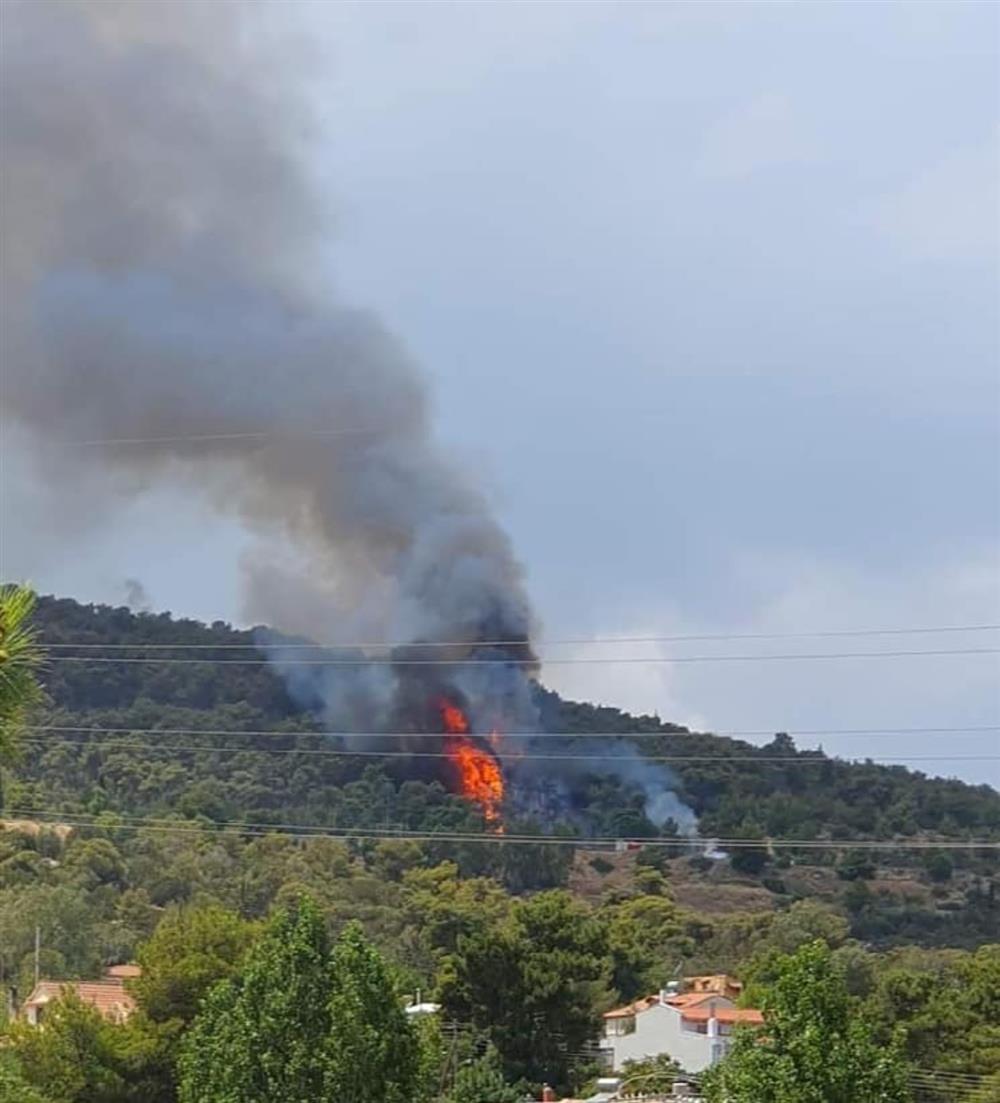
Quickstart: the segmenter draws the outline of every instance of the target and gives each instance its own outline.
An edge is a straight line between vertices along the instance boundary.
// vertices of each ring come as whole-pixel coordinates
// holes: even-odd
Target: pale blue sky
[[[424,366],[433,386],[439,437],[478,470],[515,542],[548,636],[732,632],[1000,622],[1000,377],[998,373],[998,8],[964,3],[282,5],[315,47],[305,78],[321,118],[311,155],[337,217],[329,249],[330,280],[343,298],[376,308]],[[996,655],[826,662],[551,668],[546,680],[579,696],[725,729],[911,726],[1000,723]],[[126,576],[142,579],[156,607],[239,620],[239,533],[175,491],[123,507],[111,532],[73,536],[73,555],[51,551],[52,518],[13,489],[4,498],[20,529],[7,544],[12,571],[84,599],[122,601]],[[925,768],[1000,784],[999,764],[959,760],[999,750],[996,735],[825,738],[841,753],[954,756]],[[997,635],[893,640],[891,647],[998,646]],[[678,653],[746,653],[748,643],[673,645]],[[757,652],[789,651],[789,645],[758,643]],[[290,30],[272,10],[275,36]],[[861,640],[849,650],[891,645]]]

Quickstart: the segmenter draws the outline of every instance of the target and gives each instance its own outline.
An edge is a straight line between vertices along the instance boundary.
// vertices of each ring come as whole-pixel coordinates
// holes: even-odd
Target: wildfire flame
[[[499,763],[491,753],[477,745],[469,736],[469,722],[463,711],[447,699],[442,699],[439,705],[443,725],[446,733],[445,751],[456,772],[462,797],[477,803],[481,807],[484,818],[496,831],[503,831],[500,822],[500,810],[504,794],[504,782]]]

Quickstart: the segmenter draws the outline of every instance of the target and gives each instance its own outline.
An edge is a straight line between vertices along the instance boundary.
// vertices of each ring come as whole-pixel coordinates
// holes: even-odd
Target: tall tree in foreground
[[[759,1030],[739,1032],[726,1059],[706,1076],[706,1096],[710,1103],[901,1103],[909,1099],[906,1066],[895,1045],[881,1047],[874,1042],[871,1030],[848,993],[845,980],[833,961],[829,947],[823,941],[814,941],[784,959],[771,986],[764,993],[762,1001],[765,1023]]]
[[[347,928],[331,954],[322,917],[312,901],[304,898],[290,911],[279,912],[258,942],[251,948],[239,974],[213,987],[182,1044],[179,1065],[179,1098],[182,1103],[308,1103],[409,1103],[415,1096],[420,1056],[414,1032],[397,1000],[384,962],[355,925]]]
[[[362,1103],[411,1103],[415,1095],[420,1068],[420,1057],[416,1035],[395,994],[385,963],[376,950],[367,942],[359,925],[353,922],[344,931],[332,954],[331,987],[328,1010],[330,1024],[325,1053],[325,1098]]]
[[[587,1043],[597,1035],[600,1020],[597,1009],[607,997],[608,966],[606,933],[581,904],[565,892],[555,889],[515,903],[510,918],[493,927],[475,931],[458,939],[457,949],[441,966],[440,991],[446,1015],[478,1027],[498,1050],[505,1076],[510,1082],[548,1083],[560,1089],[569,1089]]]
[[[41,697],[37,674],[41,659],[41,653],[31,621],[35,605],[35,595],[29,588],[22,586],[1,586],[0,591],[0,767],[9,761],[15,749],[17,729],[30,707],[38,702]],[[0,808],[3,802],[3,791],[0,785]]]
[[[241,974],[212,988],[183,1043],[179,1065],[180,1099],[186,1103],[275,1103],[281,1100],[322,1100],[323,1066],[320,1057],[329,1027],[329,949],[324,920],[310,900],[302,900],[294,911],[279,912],[260,941],[250,950]]]
[[[6,1055],[15,1059],[26,1082],[42,1099],[50,1099],[55,1103],[125,1103],[130,1097],[128,1091],[130,1076],[126,1034],[121,1026],[106,1021],[95,1008],[82,1002],[73,992],[67,992],[62,998],[52,1001],[46,1008],[44,1026],[38,1027],[20,1021],[11,1027],[4,1041]]]

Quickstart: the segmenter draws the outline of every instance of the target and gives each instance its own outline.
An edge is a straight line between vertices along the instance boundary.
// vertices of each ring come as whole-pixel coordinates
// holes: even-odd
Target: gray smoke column
[[[2,274],[4,414],[38,431],[53,477],[72,496],[74,472],[83,463],[105,466],[134,489],[157,479],[186,480],[257,529],[298,551],[293,573],[263,554],[247,562],[247,613],[278,625],[327,637],[340,626],[400,638],[475,639],[483,623],[508,636],[526,638],[532,622],[520,568],[481,495],[431,439],[425,381],[375,317],[332,301],[317,247],[329,237],[326,214],[301,165],[311,131],[286,74],[299,72],[299,58],[287,55],[273,65],[253,33],[259,6],[227,3],[8,0],[2,15]],[[60,468],[58,442],[150,438],[146,443],[69,449]]]
[[[98,518],[121,491],[136,493],[157,482],[188,485],[261,535],[262,550],[245,563],[246,615],[317,640],[478,641],[473,647],[436,650],[450,666],[360,665],[351,672],[298,665],[278,650],[288,682],[333,724],[369,731],[413,720],[443,688],[462,697],[477,732],[505,731],[514,750],[532,749],[539,722],[533,691],[532,616],[519,563],[478,488],[432,439],[426,385],[417,368],[376,318],[332,299],[323,252],[331,234],[327,214],[303,167],[318,141],[289,78],[306,63],[287,51],[269,56],[257,24],[282,6],[214,0],[7,0],[2,7],[0,110],[3,416],[33,431],[52,484],[69,504],[79,498],[80,475],[106,474],[105,499],[87,497],[87,510]],[[655,816],[670,805],[670,779],[631,753],[604,767],[645,788]]]

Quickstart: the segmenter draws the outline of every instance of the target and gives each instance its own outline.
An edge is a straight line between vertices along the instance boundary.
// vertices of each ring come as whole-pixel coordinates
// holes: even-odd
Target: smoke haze
[[[262,532],[292,539],[299,558],[292,573],[263,552],[245,563],[247,615],[326,637],[340,625],[393,638],[475,638],[482,622],[493,622],[508,635],[525,636],[532,620],[518,563],[483,499],[431,440],[425,381],[377,318],[334,302],[318,275],[317,247],[330,225],[300,163],[310,128],[283,73],[297,70],[288,56],[279,71],[254,44],[251,4],[170,4],[98,2],[13,3],[5,9],[2,75],[4,411],[37,431],[54,465],[53,442],[153,438],[204,438],[76,448],[53,477],[73,495],[73,469],[82,463],[106,465],[116,473],[116,487],[142,488],[151,478],[185,479]]]

